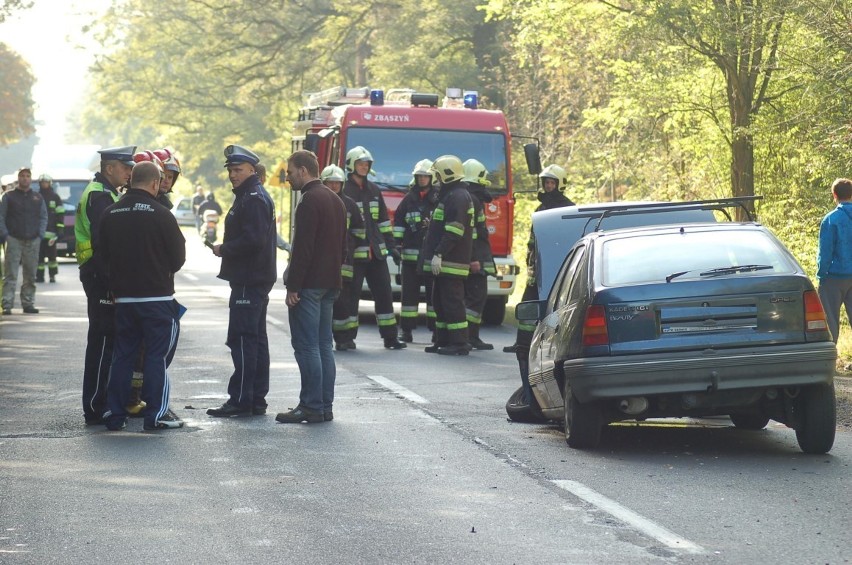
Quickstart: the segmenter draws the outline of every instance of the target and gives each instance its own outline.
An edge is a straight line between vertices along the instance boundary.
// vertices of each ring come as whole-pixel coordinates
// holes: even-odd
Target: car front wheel
[[[535,398],[529,399],[524,398],[524,389],[522,385],[511,395],[505,406],[507,414],[512,421],[520,423],[545,423],[549,420],[543,414]]]
[[[569,447],[579,449],[593,449],[599,445],[602,431],[604,424],[602,410],[598,402],[580,403],[573,394],[568,379],[565,379],[564,390],[564,431]]]
[[[800,447],[803,452],[811,454],[825,454],[832,448],[835,436],[836,426],[836,415],[835,392],[833,383],[829,385],[815,385],[802,390],[800,399],[801,421],[796,430],[796,436]]]

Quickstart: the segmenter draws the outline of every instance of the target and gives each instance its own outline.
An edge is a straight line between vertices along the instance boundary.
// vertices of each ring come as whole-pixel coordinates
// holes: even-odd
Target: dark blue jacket
[[[262,186],[257,176],[253,174],[241,185],[233,189],[235,200],[225,219],[225,231],[220,250],[222,261],[218,277],[235,284],[251,286],[273,285],[277,278],[276,249],[275,208],[271,198]]]

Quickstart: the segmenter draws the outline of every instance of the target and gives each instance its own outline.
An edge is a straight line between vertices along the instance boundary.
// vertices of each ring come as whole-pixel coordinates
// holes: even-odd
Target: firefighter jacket
[[[395,213],[393,233],[398,247],[401,248],[401,261],[408,263],[417,263],[430,220],[437,204],[438,190],[432,187],[420,192],[413,186],[409,192],[401,201]]]
[[[354,201],[360,210],[363,218],[366,238],[360,249],[356,249],[353,255],[355,262],[365,262],[373,259],[384,260],[390,249],[394,248],[394,240],[392,226],[384,199],[379,188],[373,183],[365,178],[363,188],[359,187],[350,174],[342,189],[343,193]]]
[[[277,278],[276,253],[277,235],[276,231],[274,203],[261,184],[257,175],[252,175],[240,185],[232,189],[235,196],[234,203],[225,218],[225,230],[222,244],[219,249],[222,260],[218,277],[237,285],[256,286],[272,285]]]
[[[478,274],[484,276],[490,275],[495,276],[496,270],[489,239],[489,232],[487,226],[484,206],[493,199],[486,187],[470,182],[468,190],[471,196],[474,209],[474,222],[472,252],[472,261],[478,261],[481,267]]]
[[[173,214],[154,197],[142,189],[130,188],[119,201],[107,207],[100,221],[98,245],[98,252],[108,275],[110,289],[116,298],[156,298],[171,297],[174,293],[174,274],[183,266],[186,256],[185,239]]]
[[[338,195],[343,202],[346,212],[347,248],[341,268],[341,276],[346,280],[352,280],[354,273],[353,262],[357,253],[364,254],[358,258],[365,259],[369,250],[365,243],[366,237],[363,217],[359,208],[354,200],[342,193],[342,190]]]
[[[47,225],[47,210],[42,196],[31,189],[27,191],[16,189],[3,194],[0,204],[0,236],[10,236],[16,239],[25,240],[30,240],[44,237]]]
[[[91,261],[95,255],[96,249],[94,244],[98,239],[100,219],[105,209],[119,199],[120,193],[99,171],[85,189],[77,206],[75,216],[75,255],[81,271],[94,271],[103,273],[105,268],[96,261]]]
[[[55,193],[51,187],[40,191],[47,209],[47,227],[44,237],[46,239],[62,236],[64,232],[64,222],[65,210],[62,199]]]
[[[575,204],[559,190],[554,190],[550,192],[539,192],[537,198],[541,203],[534,212],[570,206]],[[533,286],[536,280],[534,266],[535,258],[535,240],[533,232],[531,231],[527,246],[528,250],[527,256],[528,278],[527,286]]]
[[[298,292],[304,289],[341,289],[341,267],[343,263],[347,245],[346,214],[345,206],[339,197],[318,179],[313,179],[305,184],[301,189],[302,196],[295,210],[294,229],[291,257],[286,285],[287,291]]]
[[[442,186],[439,192],[437,205],[429,225],[420,256],[419,271],[423,274],[431,274],[431,261],[434,255],[440,255],[442,259],[442,270],[438,276],[465,278],[469,275],[472,252],[474,208],[473,203],[465,182],[458,181]]]

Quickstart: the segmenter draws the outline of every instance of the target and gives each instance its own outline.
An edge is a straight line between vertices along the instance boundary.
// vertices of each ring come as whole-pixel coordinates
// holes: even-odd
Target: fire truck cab
[[[477,109],[476,93],[450,89],[443,105],[439,106],[439,95],[417,93],[407,88],[387,91],[336,87],[324,91],[308,94],[293,131],[293,149],[308,149],[317,154],[321,169],[332,163],[345,169],[345,154],[354,146],[364,146],[375,159],[370,179],[381,189],[391,217],[409,188],[414,164],[425,158],[432,160],[443,154],[456,154],[462,161],[473,158],[482,162],[489,172],[490,192],[494,199],[484,206],[490,242],[498,274],[488,279],[488,299],[483,316],[483,323],[502,324],[508,297],[514,289],[519,270],[511,253],[513,234],[514,201],[513,197],[509,130],[503,112]],[[399,269],[389,260],[393,291],[396,297],[400,291]]]

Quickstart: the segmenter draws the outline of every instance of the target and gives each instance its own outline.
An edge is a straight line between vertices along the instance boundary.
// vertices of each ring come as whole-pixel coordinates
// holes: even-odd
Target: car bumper
[[[832,341],[801,344],[766,346],[721,351],[711,350],[670,354],[654,354],[599,358],[587,358],[564,362],[563,373],[570,383],[573,392],[580,402],[614,398],[697,392],[707,392],[766,387],[799,386],[833,382],[837,352]]]

